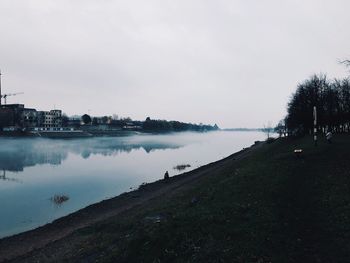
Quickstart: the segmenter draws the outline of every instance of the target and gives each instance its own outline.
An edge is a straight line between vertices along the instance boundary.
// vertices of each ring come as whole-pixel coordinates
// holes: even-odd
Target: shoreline
[[[48,244],[62,239],[68,236],[78,230],[92,225],[122,213],[147,204],[150,200],[159,198],[164,195],[168,195],[175,191],[180,190],[194,183],[198,179],[210,175],[212,171],[224,166],[226,162],[238,161],[245,157],[259,145],[264,143],[257,143],[218,161],[210,163],[196,169],[172,177],[168,180],[159,180],[142,186],[138,189],[130,192],[124,193],[112,198],[104,200],[86,207],[38,228],[0,239],[0,262],[13,259],[27,254],[36,249],[40,249]]]
[[[67,131],[42,131],[38,132],[20,131],[14,131],[8,132],[0,131],[0,138],[38,138],[61,139],[73,139],[88,138],[111,137],[122,137],[136,135],[164,135],[189,132],[196,133],[204,133],[222,131],[226,131],[221,129],[216,130],[196,131],[195,130],[171,131],[158,131],[136,130],[116,130],[112,131],[108,130],[85,130],[81,130]]]

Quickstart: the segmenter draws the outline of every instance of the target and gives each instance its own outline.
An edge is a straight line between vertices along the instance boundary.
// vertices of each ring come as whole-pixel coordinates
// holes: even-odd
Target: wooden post
[[[314,145],[317,146],[317,111],[316,106],[313,107],[313,111],[314,127]]]
[[[2,97],[1,90],[1,69],[0,72],[0,108],[1,106],[1,101]]]

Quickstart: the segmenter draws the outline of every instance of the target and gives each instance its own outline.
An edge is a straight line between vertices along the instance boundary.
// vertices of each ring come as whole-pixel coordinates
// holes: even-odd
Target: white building
[[[49,111],[39,111],[39,127],[50,128],[55,128],[62,127],[62,111],[60,110],[53,110]]]

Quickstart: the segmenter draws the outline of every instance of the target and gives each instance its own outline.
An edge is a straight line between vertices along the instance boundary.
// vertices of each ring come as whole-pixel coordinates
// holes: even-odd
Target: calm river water
[[[207,133],[179,133],[167,135],[139,135],[127,137],[105,137],[89,139],[57,140],[34,138],[0,138],[0,238],[35,228],[94,203],[120,194],[135,188],[144,182],[150,182],[163,178],[164,173],[168,170],[171,176],[181,173],[173,168],[177,165],[188,164],[192,166],[183,171],[188,171],[203,165],[223,158],[253,144],[255,140],[264,140],[264,133],[254,132],[231,132],[220,131]],[[66,195],[70,199],[60,204],[53,202],[54,195]]]

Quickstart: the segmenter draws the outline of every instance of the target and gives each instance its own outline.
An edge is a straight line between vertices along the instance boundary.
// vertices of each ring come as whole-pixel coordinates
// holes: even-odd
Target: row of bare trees
[[[339,80],[339,79],[330,80],[324,75],[314,75],[298,85],[296,92],[292,96],[288,104],[287,111],[287,116],[285,119],[285,125],[289,133],[311,133],[313,129],[313,107],[316,106],[318,114],[318,130],[321,132],[326,132],[327,130],[331,130],[335,132],[350,132],[350,79],[348,78]]]

